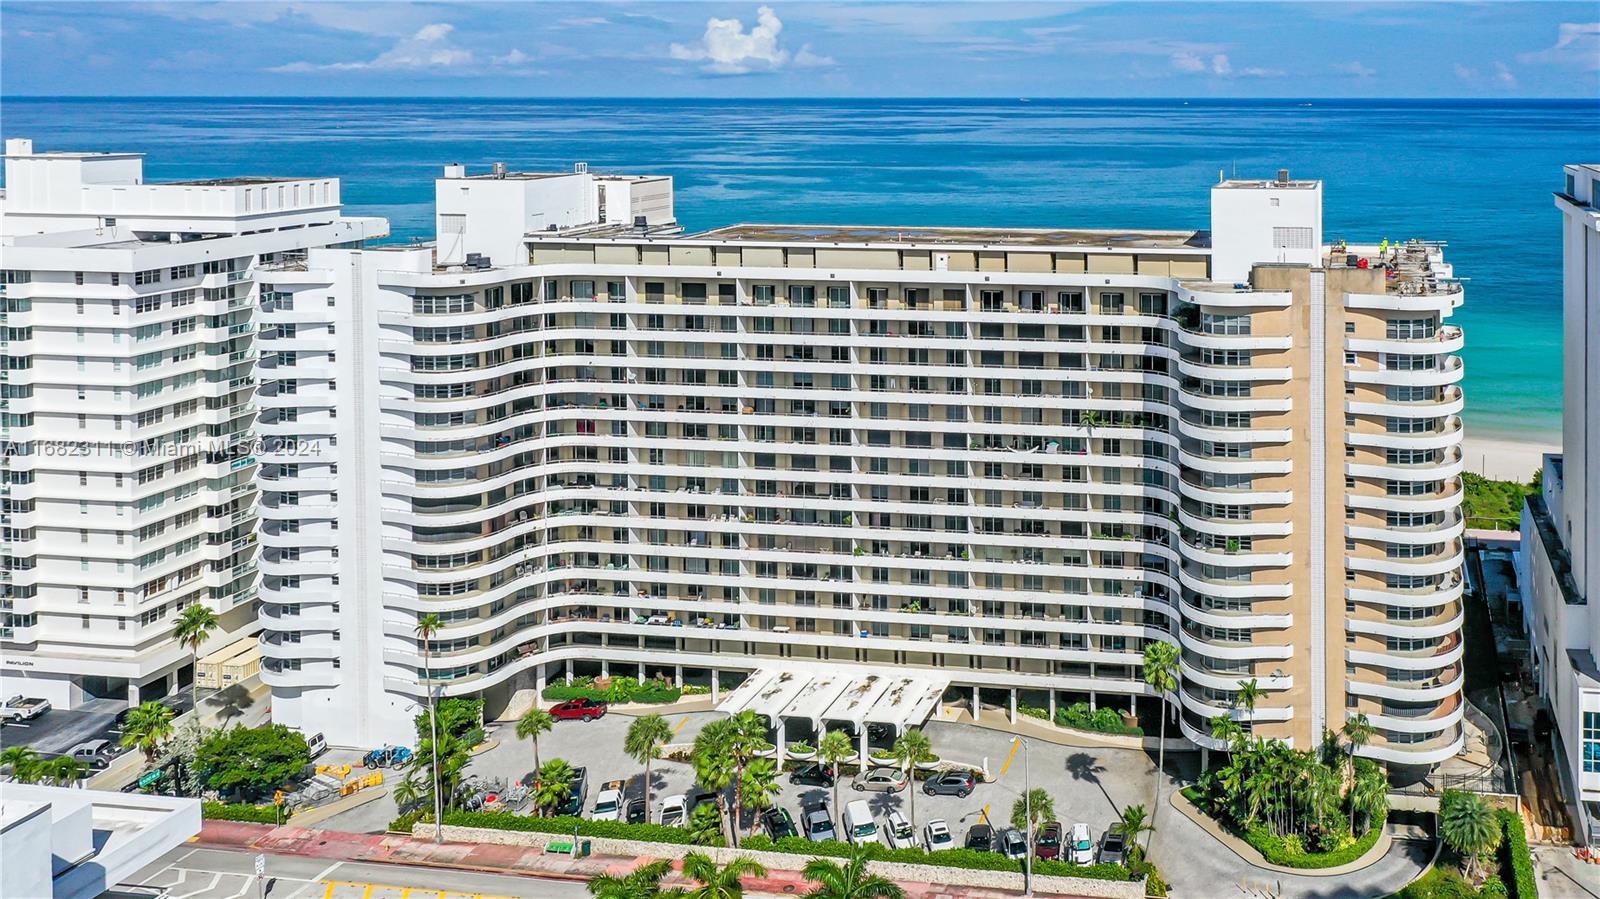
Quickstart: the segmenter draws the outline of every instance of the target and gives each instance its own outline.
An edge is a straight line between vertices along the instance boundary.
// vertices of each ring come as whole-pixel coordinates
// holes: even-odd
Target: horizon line
[[[1492,97],[1442,96],[1393,97],[1314,95],[1290,96],[1195,96],[1173,95],[1151,96],[1019,96],[1007,95],[929,96],[819,96],[797,95],[744,96],[572,95],[499,95],[421,94],[405,95],[352,94],[129,94],[123,95],[45,94],[0,95],[0,100],[225,100],[370,100],[511,101],[544,100],[565,101],[626,100],[721,102],[734,101],[928,101],[1095,102],[1107,101],[1260,102],[1354,101],[1387,103],[1438,102],[1472,102],[1495,103],[1513,102],[1568,103],[1600,106],[1600,101],[1590,96],[1525,97],[1517,96]]]

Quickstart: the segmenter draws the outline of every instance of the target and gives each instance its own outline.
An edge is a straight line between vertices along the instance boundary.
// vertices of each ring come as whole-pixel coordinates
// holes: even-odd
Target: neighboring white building
[[[413,740],[412,718],[431,683],[444,695],[483,695],[491,716],[516,715],[550,679],[607,672],[723,685],[722,708],[754,708],[802,737],[821,723],[917,725],[942,701],[1049,708],[1079,700],[1157,715],[1139,668],[1145,641],[1170,640],[1184,648],[1177,733],[1209,746],[1209,718],[1232,714],[1240,680],[1266,690],[1250,722],[1257,733],[1308,746],[1359,711],[1380,728],[1366,755],[1395,764],[1433,764],[1461,749],[1461,330],[1442,324],[1463,299],[1439,246],[1415,242],[1391,248],[1323,244],[1320,182],[1278,179],[1217,184],[1209,232],[746,225],[680,235],[667,179],[504,172],[470,177],[457,165],[438,180],[439,247],[326,249],[256,271],[263,293],[262,434],[298,436],[312,452],[262,456],[264,670],[277,720],[352,747]],[[441,615],[444,629],[423,647],[413,629],[426,613]]]
[[[28,139],[6,141],[5,186],[0,208],[0,492],[0,693],[42,696],[64,709],[96,696],[137,701],[165,694],[188,676],[189,653],[170,638],[177,611],[193,602],[208,604],[224,624],[208,648],[214,649],[257,629],[255,402],[258,265],[324,246],[349,246],[386,233],[385,221],[341,216],[338,179],[241,178],[156,184],[144,182],[141,154],[36,152]]]
[[[114,887],[199,833],[202,824],[200,800],[58,787],[0,783],[0,895],[12,899],[91,899]]]
[[[1600,649],[1600,616],[1589,603],[1600,600],[1600,165],[1569,165],[1564,168],[1564,186],[1554,200],[1563,217],[1564,316],[1563,427],[1562,454],[1545,456],[1541,492],[1530,498],[1523,509],[1518,570],[1535,680],[1541,695],[1549,702],[1566,770],[1564,782],[1575,785],[1581,835],[1586,843],[1600,842],[1600,672],[1595,661]]]

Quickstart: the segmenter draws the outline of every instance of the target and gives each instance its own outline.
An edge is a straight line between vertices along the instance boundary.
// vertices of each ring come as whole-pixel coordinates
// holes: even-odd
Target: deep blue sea
[[[150,180],[253,174],[341,177],[350,212],[388,216],[397,237],[432,236],[432,182],[445,162],[563,170],[580,159],[599,169],[671,174],[676,180],[678,217],[691,231],[742,221],[869,224],[1180,228],[1208,226],[1208,189],[1221,170],[1262,178],[1285,166],[1296,176],[1325,180],[1326,237],[1367,240],[1421,237],[1446,241],[1458,275],[1468,278],[1467,302],[1454,321],[1466,328],[1467,419],[1473,434],[1557,441],[1560,403],[1560,223],[1550,194],[1562,186],[1561,164],[1592,160],[1600,146],[1600,102],[927,100],[817,101],[218,99],[7,99],[0,101],[0,127],[6,137],[31,136],[40,149],[144,151]]]

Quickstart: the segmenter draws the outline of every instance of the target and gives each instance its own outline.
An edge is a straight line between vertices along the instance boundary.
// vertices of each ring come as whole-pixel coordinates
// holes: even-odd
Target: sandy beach
[[[1469,433],[1464,440],[1465,470],[1494,479],[1527,482],[1542,465],[1542,456],[1546,453],[1559,452],[1559,446],[1552,442],[1528,442],[1516,441],[1497,436],[1474,437]]]

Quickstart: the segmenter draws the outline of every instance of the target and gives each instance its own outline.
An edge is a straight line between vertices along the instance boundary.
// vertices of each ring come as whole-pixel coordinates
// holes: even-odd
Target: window
[[[1600,712],[1590,711],[1584,711],[1582,721],[1583,767],[1584,773],[1600,773]]]

